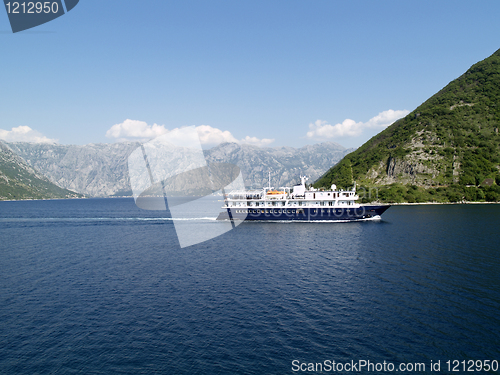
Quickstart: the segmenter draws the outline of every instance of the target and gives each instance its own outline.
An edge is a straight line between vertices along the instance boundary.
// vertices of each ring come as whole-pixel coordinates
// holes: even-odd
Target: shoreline
[[[401,203],[385,203],[374,201],[375,202],[363,203],[362,205],[372,204],[383,205],[389,205],[393,206],[404,205],[408,206],[413,205],[457,205],[461,204],[465,205],[470,204],[500,204],[500,202],[490,202],[474,201],[452,202],[427,202],[409,203],[405,202]],[[10,202],[33,201],[40,201],[63,200],[68,200],[77,199],[81,200],[90,199],[108,199],[125,198],[129,198],[133,199],[133,196],[110,196],[108,197],[81,197],[59,198],[33,199],[32,198],[22,199],[6,199],[4,200],[0,199],[0,202]]]

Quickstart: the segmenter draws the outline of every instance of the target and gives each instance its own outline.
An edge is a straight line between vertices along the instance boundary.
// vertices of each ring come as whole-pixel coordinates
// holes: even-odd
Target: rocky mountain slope
[[[100,197],[118,195],[131,195],[127,161],[129,156],[140,144],[136,143],[92,144],[83,146],[50,144],[10,143],[10,147],[29,164],[44,174],[59,186],[90,196]],[[300,174],[309,175],[312,181],[320,176],[330,167],[354,149],[347,149],[335,143],[325,143],[307,146],[298,149],[289,147],[263,148],[232,143],[225,143],[204,152],[207,162],[220,162],[237,164],[242,171],[245,183],[249,187],[268,186],[268,172],[271,171],[271,181],[274,186],[292,185],[297,182]]]
[[[329,163],[335,164],[354,149],[347,149],[336,143],[327,142],[319,144],[306,146],[298,149],[290,147],[262,148],[248,145],[241,145],[234,143],[225,143],[204,152],[208,162],[222,162],[235,164],[241,169],[246,186],[258,188],[269,185],[269,171],[271,175],[271,184],[276,187],[293,185],[297,183],[301,174],[309,176],[312,182],[330,167]]]
[[[316,187],[329,187],[333,182],[342,187],[348,187],[355,181],[368,189],[377,188],[377,196],[365,196],[365,201],[377,199],[389,202],[453,201],[500,201],[500,137],[498,133],[500,125],[500,49],[492,55],[474,65],[464,74],[449,84],[404,118],[399,120],[371,139],[332,168],[315,183]]]
[[[138,147],[140,143],[89,144],[85,146],[19,142],[9,144],[13,151],[23,158],[26,162],[49,178],[57,185],[90,196],[98,197],[116,195],[129,195],[130,187],[128,178],[127,159],[131,152]]]
[[[50,180],[35,170],[16,154],[4,143],[0,142],[0,200],[25,199],[40,199],[80,197],[81,195],[61,188],[50,182]]]

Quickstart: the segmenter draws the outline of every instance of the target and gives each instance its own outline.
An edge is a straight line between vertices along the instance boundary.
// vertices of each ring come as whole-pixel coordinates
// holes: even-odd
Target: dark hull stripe
[[[219,214],[216,220],[228,220],[232,217],[233,220],[259,221],[347,221],[364,219],[368,219],[373,217],[382,215],[390,206],[388,205],[380,205],[378,206],[361,206],[357,208],[288,208],[284,209],[262,208],[245,209],[249,213],[242,213],[243,209],[235,208],[227,209]]]

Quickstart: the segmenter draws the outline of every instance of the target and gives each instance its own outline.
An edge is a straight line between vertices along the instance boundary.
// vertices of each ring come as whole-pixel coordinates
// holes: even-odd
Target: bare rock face
[[[369,177],[376,179],[377,183],[385,184],[389,184],[397,182],[405,184],[407,183],[415,185],[424,185],[433,183],[433,179],[439,171],[429,166],[424,165],[422,161],[417,158],[405,157],[402,158],[388,157],[385,173],[381,173],[383,165],[382,162],[378,172],[372,169],[369,173]],[[380,178],[375,178],[380,176]]]
[[[397,177],[401,175],[411,179],[415,179],[417,174],[422,173],[427,173],[429,172],[428,168],[421,163],[417,162],[412,162],[402,159],[398,159],[393,157],[389,157],[387,165],[387,177],[395,179]]]
[[[72,145],[17,143],[8,144],[12,150],[24,159],[30,165],[42,173],[59,186],[93,197],[118,196],[128,196],[132,195],[128,173],[128,157],[141,144],[134,142],[127,143],[101,144],[91,144],[82,146]],[[207,163],[232,163],[240,168],[247,187],[260,187],[268,185],[269,173],[271,171],[271,184],[276,187],[293,185],[298,181],[301,174],[309,176],[311,183],[354,149],[347,149],[336,143],[327,142],[322,144],[310,145],[298,149],[290,147],[263,148],[233,143],[225,143],[204,152]]]

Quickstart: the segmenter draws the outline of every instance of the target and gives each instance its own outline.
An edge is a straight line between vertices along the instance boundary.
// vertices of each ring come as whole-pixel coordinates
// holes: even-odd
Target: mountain
[[[61,198],[80,197],[81,195],[76,193],[59,187],[50,182],[50,180],[35,170],[16,154],[6,145],[0,142],[0,200],[23,199],[38,199]]]
[[[26,162],[49,178],[57,185],[90,196],[99,197],[117,195],[130,195],[130,183],[128,177],[127,159],[131,152],[141,145],[135,142],[107,144],[69,145],[19,142],[9,144],[13,151],[23,158]]]
[[[204,152],[207,162],[222,162],[236,164],[241,170],[246,186],[257,188],[269,185],[269,171],[271,175],[271,184],[276,187],[293,185],[297,183],[300,175],[307,175],[313,181],[324,173],[331,165],[339,161],[354,149],[347,149],[337,143],[328,142],[319,144],[305,146],[301,148],[284,147],[268,148],[262,148],[250,145],[231,143],[225,143]]]
[[[13,151],[23,158],[27,163],[44,174],[59,186],[90,196],[100,197],[118,195],[132,195],[128,173],[128,156],[141,144],[137,143],[92,144],[81,146],[71,145],[20,143],[9,144]],[[262,148],[245,144],[225,143],[204,151],[207,162],[232,163],[240,167],[246,185],[250,187],[268,186],[268,172],[271,171],[271,181],[274,186],[292,185],[298,181],[300,174],[308,175],[313,180],[319,177],[332,165],[336,163],[352,150],[335,143],[326,143],[306,146],[298,149],[290,147]]]
[[[500,124],[500,49],[491,56],[475,64],[464,74],[450,83],[404,118],[397,121],[350,154],[315,182],[315,187],[328,187],[333,183],[344,188],[351,186],[354,180],[372,194],[364,197],[364,201],[380,200],[388,202],[459,201],[500,201],[500,138],[498,131]]]

